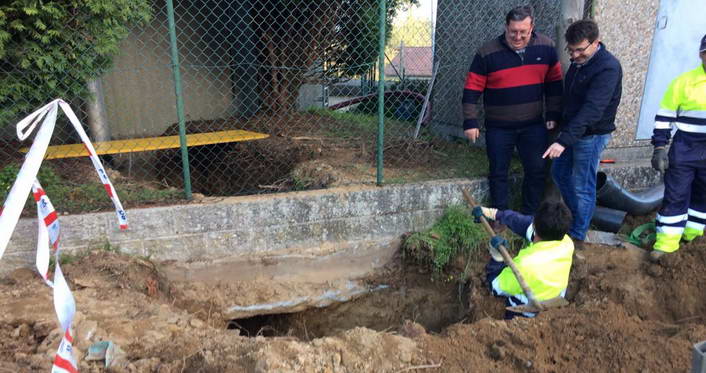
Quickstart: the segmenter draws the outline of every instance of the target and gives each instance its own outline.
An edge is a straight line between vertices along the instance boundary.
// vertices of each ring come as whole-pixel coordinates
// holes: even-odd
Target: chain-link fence
[[[205,195],[238,195],[319,188],[347,184],[376,182],[378,119],[378,81],[385,72],[385,128],[383,145],[385,181],[394,182],[486,174],[487,166],[481,151],[452,136],[461,133],[461,99],[464,79],[473,54],[484,41],[502,34],[505,14],[511,8],[527,1],[387,0],[385,69],[379,72],[380,0],[332,0],[328,1],[276,0],[225,1],[221,0],[105,0],[101,6],[71,6],[59,1],[30,5],[18,0],[0,8],[0,22],[7,30],[0,34],[0,165],[7,180],[22,159],[21,145],[14,138],[14,122],[56,96],[69,101],[99,148],[128,207],[183,198],[184,187]],[[52,179],[71,210],[82,211],[103,208],[84,201],[94,193],[87,185],[92,169],[81,149],[54,149],[43,177]],[[554,37],[560,0],[532,0],[539,31]],[[51,145],[79,143],[69,126],[60,123]],[[185,130],[189,183],[185,183],[179,123]],[[0,189],[9,183],[0,179]],[[97,193],[96,204],[104,197]]]

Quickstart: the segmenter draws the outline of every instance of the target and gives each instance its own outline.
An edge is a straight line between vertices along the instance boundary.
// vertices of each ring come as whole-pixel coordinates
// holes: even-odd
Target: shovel
[[[513,312],[522,313],[526,312],[535,313],[551,308],[561,307],[570,304],[564,298],[560,297],[553,298],[540,302],[536,298],[531,290],[527,285],[523,277],[505,248],[504,245],[499,245],[498,250],[503,258],[505,263],[510,267],[520,286],[529,301],[528,305],[510,306],[506,307],[506,309]],[[472,208],[477,206],[477,204],[472,196],[464,189],[461,189],[464,197],[468,203]],[[485,229],[491,236],[496,235],[483,215],[480,218],[482,224]]]

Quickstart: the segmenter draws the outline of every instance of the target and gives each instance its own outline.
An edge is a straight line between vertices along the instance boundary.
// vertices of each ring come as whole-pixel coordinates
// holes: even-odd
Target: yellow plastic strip
[[[102,142],[94,142],[93,144],[97,154],[113,154],[159,150],[176,148],[180,148],[179,135],[169,136],[144,138],[117,140]],[[269,137],[267,134],[241,130],[230,130],[226,131],[222,131],[193,134],[187,134],[187,146],[194,146],[233,142],[237,142],[261,139]],[[89,155],[83,144],[69,144],[67,145],[57,145],[48,147],[46,154],[44,159],[54,159],[87,156]],[[26,153],[30,148],[23,148],[19,151]]]

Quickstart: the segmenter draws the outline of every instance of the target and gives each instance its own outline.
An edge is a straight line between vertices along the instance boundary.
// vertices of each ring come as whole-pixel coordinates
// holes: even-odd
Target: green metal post
[[[192,200],[192,196],[187,141],[186,136],[184,108],[180,70],[180,64],[177,43],[175,22],[173,0],[166,0],[167,5],[169,32],[170,40],[171,58],[175,91],[178,122],[179,129],[180,145],[182,160],[185,199]]]
[[[386,0],[379,0],[379,26],[380,30],[379,37],[379,64],[378,99],[378,127],[377,150],[377,157],[376,161],[377,171],[377,185],[381,186],[383,182],[383,158],[384,136],[384,103],[385,81],[384,64],[386,37]]]

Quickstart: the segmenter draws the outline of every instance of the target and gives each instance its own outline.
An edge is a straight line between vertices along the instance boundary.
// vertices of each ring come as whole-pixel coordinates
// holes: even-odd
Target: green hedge
[[[21,116],[57,97],[69,100],[87,97],[86,82],[102,75],[111,67],[113,57],[117,54],[119,42],[128,36],[130,27],[147,22],[151,16],[150,0],[65,0],[51,1],[29,0],[11,0],[0,6],[0,127],[4,127]]]

